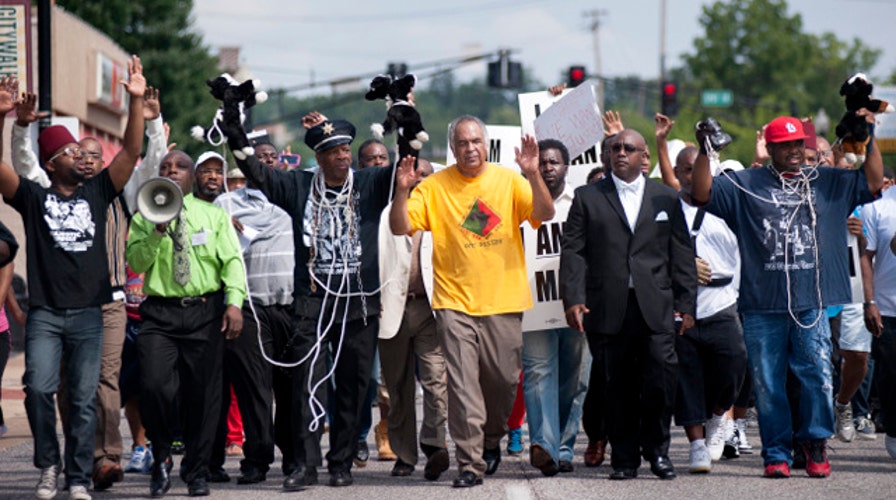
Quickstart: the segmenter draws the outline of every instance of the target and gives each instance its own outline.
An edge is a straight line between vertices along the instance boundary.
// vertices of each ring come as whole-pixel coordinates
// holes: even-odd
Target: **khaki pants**
[[[392,338],[379,340],[379,349],[383,381],[388,388],[391,404],[388,416],[388,432],[391,449],[404,463],[415,465],[418,459],[415,405],[415,365],[424,391],[423,420],[420,431],[420,443],[444,449],[446,440],[447,398],[446,367],[436,330],[435,318],[425,296],[407,301],[402,322],[396,335]]]
[[[99,382],[97,390],[97,424],[95,437],[94,466],[95,470],[106,465],[119,465],[122,453],[122,437],[119,429],[121,405],[119,386],[119,378],[121,367],[121,357],[125,334],[127,318],[124,301],[118,300],[103,305],[103,339]]]
[[[487,465],[482,457],[483,450],[498,448],[506,429],[506,421],[512,409],[521,370],[521,350],[522,346],[521,313],[486,316],[473,316],[453,310],[437,310],[436,315],[437,325],[447,366],[448,378],[448,423],[449,431],[456,444],[455,456],[460,472],[470,471],[482,477]]]

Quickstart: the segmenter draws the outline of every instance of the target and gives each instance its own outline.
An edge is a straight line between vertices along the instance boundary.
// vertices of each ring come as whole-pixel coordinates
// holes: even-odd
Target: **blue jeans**
[[[798,442],[830,438],[834,431],[830,326],[825,316],[811,329],[800,328],[787,313],[774,313],[768,314],[746,313],[743,322],[744,337],[755,387],[759,427],[763,447],[762,454],[765,464],[777,462],[792,462],[792,442],[794,435]],[[790,415],[790,409],[785,388],[788,366],[801,384],[799,410],[801,427],[793,432]],[[795,313],[800,323],[810,325],[823,310],[809,310]]]
[[[585,335],[568,328],[524,332],[522,349],[523,387],[528,422],[530,443],[540,445],[556,460],[572,461],[574,447],[589,379],[591,360]]]
[[[25,405],[34,441],[34,466],[42,469],[60,463],[59,445],[56,432],[56,412],[53,399],[59,387],[60,365],[66,374],[68,397],[68,426],[64,428],[66,485],[90,486],[93,467],[94,437],[96,425],[96,394],[100,371],[103,331],[101,306],[73,309],[34,308],[28,314],[25,347]]]

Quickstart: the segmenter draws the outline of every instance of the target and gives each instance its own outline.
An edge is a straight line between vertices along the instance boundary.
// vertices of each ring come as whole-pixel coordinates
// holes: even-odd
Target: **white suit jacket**
[[[382,213],[379,228],[378,249],[379,271],[381,287],[381,309],[379,321],[379,339],[392,339],[398,332],[404,315],[412,254],[412,238],[406,235],[396,236],[392,234],[389,223],[390,202]],[[431,232],[424,232],[420,248],[420,271],[422,275],[427,298],[432,303],[433,273],[432,260],[433,244]]]

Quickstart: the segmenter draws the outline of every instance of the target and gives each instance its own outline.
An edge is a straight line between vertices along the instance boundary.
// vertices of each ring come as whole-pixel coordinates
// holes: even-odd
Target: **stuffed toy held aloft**
[[[844,82],[840,90],[840,95],[845,96],[846,112],[836,127],[836,134],[841,145],[846,159],[851,165],[865,160],[867,146],[870,140],[869,125],[864,117],[856,114],[859,109],[864,108],[875,114],[894,111],[894,106],[885,101],[871,98],[873,86],[864,74],[857,73]]]
[[[387,113],[385,121],[381,124],[377,123],[371,125],[371,132],[375,138],[382,140],[386,133],[395,132],[397,136],[398,154],[399,159],[409,155],[417,158],[424,142],[428,141],[429,137],[423,126],[420,115],[414,106],[413,88],[416,83],[416,76],[409,74],[394,80],[389,75],[379,75],[373,79],[365,98],[370,101],[381,99],[387,100]]]
[[[260,85],[259,80],[248,80],[242,83],[237,82],[230,74],[224,73],[216,78],[206,82],[210,89],[212,96],[221,101],[221,105],[216,112],[211,126],[205,130],[200,126],[194,126],[191,130],[192,136],[198,140],[204,140],[215,146],[220,145],[226,137],[235,157],[241,160],[254,153],[254,149],[246,138],[244,132],[233,137],[224,130],[224,124],[228,123],[231,129],[235,123],[240,132],[245,119],[245,112],[256,104],[265,102],[268,97],[266,92],[257,90]]]

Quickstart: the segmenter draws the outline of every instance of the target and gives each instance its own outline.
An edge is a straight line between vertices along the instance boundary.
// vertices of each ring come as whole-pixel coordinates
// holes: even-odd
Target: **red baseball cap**
[[[804,140],[808,137],[805,132],[801,121],[797,118],[786,116],[780,116],[771,121],[766,127],[765,132],[765,139],[766,143],[779,143],[800,140]]]

